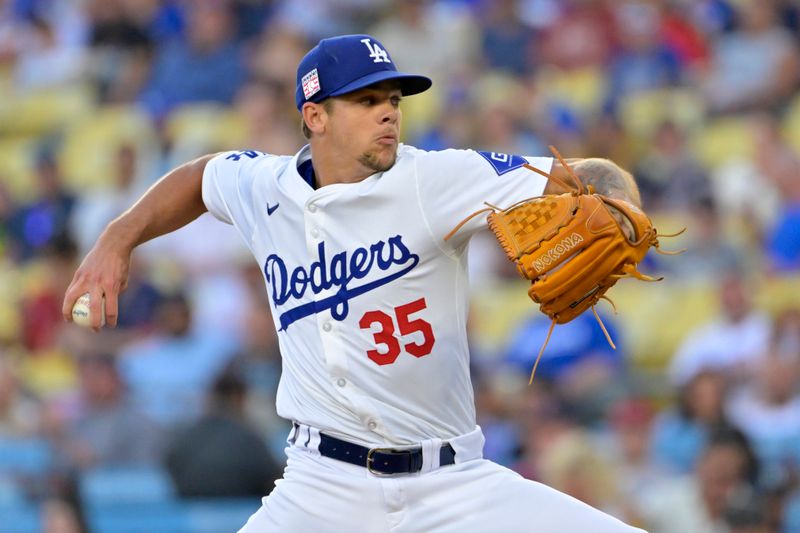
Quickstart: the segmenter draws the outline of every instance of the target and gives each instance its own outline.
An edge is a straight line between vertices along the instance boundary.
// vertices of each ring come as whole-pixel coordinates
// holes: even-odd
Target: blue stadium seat
[[[129,503],[136,504],[145,503],[168,502],[175,499],[175,490],[171,479],[166,471],[158,467],[138,466],[100,468],[88,471],[82,474],[79,480],[79,489],[82,500],[87,506],[96,506],[115,503]]]
[[[26,503],[6,505],[0,505],[0,531],[7,533],[39,533],[42,529],[41,508],[37,505]]]
[[[238,531],[246,522],[249,517],[258,510],[261,505],[260,499],[244,498],[218,498],[216,499],[201,499],[185,500],[185,507],[192,533],[217,533]]]
[[[178,501],[170,500],[169,501],[136,503],[126,502],[107,503],[87,506],[85,510],[85,517],[90,530],[94,533],[140,533],[147,532],[170,533],[192,533],[184,507]]]
[[[40,476],[45,474],[51,466],[53,458],[51,446],[44,440],[33,438],[14,438],[8,439],[0,438],[0,475],[5,474],[17,475]]]

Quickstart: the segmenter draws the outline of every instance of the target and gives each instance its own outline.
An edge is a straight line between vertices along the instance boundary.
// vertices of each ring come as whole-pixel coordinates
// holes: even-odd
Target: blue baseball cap
[[[322,40],[304,56],[297,69],[296,104],[299,111],[305,102],[319,102],[329,97],[345,94],[385,80],[398,80],[403,95],[411,95],[420,93],[431,87],[432,81],[428,77],[399,72],[391,58],[381,43],[371,36],[362,34],[338,36]]]

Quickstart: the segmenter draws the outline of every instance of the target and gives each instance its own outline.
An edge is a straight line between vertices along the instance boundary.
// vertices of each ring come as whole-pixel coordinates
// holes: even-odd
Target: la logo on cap
[[[381,63],[379,62],[392,63],[388,56],[388,54],[378,43],[373,43],[369,38],[365,38],[360,41],[366,45],[370,52],[369,56],[373,58],[373,63]]]

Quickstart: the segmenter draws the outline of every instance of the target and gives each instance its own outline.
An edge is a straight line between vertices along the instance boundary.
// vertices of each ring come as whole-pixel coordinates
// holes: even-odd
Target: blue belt
[[[423,461],[422,448],[402,449],[397,449],[385,447],[369,448],[320,433],[318,450],[322,456],[346,462],[358,466],[366,467],[371,473],[379,475],[405,474],[418,472],[422,469]],[[449,443],[444,443],[439,450],[440,466],[455,464],[455,451]]]

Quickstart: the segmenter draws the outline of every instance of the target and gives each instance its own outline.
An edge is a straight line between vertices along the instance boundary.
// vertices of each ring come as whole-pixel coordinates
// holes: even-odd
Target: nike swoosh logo
[[[275,210],[279,207],[279,205],[281,204],[277,203],[273,206],[269,206],[271,205],[267,204],[267,212],[268,216],[273,214]]]

